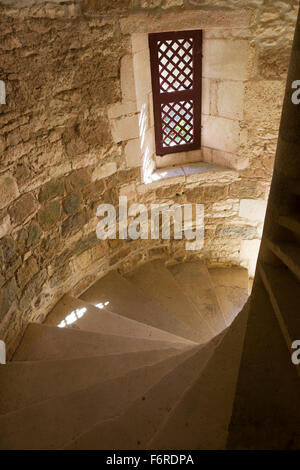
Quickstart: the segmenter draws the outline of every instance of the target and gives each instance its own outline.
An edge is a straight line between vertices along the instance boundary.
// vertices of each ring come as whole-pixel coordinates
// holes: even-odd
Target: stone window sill
[[[180,166],[158,169],[153,172],[147,183],[143,184],[138,187],[139,192],[146,192],[161,186],[166,186],[179,183],[188,183],[216,181],[223,181],[234,180],[238,178],[238,172],[233,169],[216,165],[203,162],[195,163],[185,164]]]

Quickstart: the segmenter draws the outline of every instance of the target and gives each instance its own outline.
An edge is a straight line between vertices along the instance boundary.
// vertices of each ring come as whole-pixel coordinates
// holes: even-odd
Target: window
[[[202,31],[173,32],[149,34],[149,40],[154,113],[155,129],[156,154],[161,156],[167,154],[184,151],[199,149],[201,145],[201,88],[202,66]]]

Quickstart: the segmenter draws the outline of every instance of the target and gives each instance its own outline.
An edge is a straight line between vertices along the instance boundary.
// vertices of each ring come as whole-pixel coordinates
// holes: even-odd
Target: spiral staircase
[[[125,277],[113,270],[87,290],[79,299],[65,294],[48,316],[45,323],[29,325],[12,361],[0,369],[1,396],[0,407],[0,448],[11,449],[115,449],[178,448],[224,448],[234,397],[247,317],[247,308],[235,319],[248,298],[248,272],[241,268],[208,268],[200,262],[193,262],[166,267],[160,260],[145,264]],[[195,435],[195,427],[199,419],[205,423],[202,432]],[[174,434],[173,420],[179,421],[179,435]]]
[[[158,261],[145,264],[124,277],[116,271],[109,272],[78,299],[67,295],[60,300],[43,324],[30,324],[11,362],[0,367],[0,449],[300,449],[299,365],[291,361],[292,341],[300,339],[300,229],[299,214],[300,192],[300,106],[292,103],[293,83],[300,78],[300,16],[296,28],[288,77],[273,178],[263,236],[252,293],[246,303],[249,291],[247,271],[240,268],[210,268],[199,262],[191,262],[170,266]]]

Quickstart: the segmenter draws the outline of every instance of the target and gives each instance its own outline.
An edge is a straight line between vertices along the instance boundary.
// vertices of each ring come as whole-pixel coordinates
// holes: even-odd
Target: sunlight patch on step
[[[95,305],[96,307],[102,309],[110,303],[111,302],[107,301],[103,303],[99,303]]]
[[[63,328],[73,323],[79,319],[83,317],[87,310],[87,308],[83,307],[84,308],[77,309],[72,312],[62,321],[57,325],[59,328]]]

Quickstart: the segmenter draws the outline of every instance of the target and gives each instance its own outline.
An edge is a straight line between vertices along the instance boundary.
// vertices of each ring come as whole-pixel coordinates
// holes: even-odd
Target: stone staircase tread
[[[173,410],[155,435],[149,442],[147,448],[152,449],[176,449],[225,450],[234,400],[248,317],[249,305],[247,304],[228,329],[206,366],[197,380]]]
[[[144,395],[139,397],[119,416],[103,422],[98,425],[93,427],[86,433],[69,442],[65,449],[123,449],[129,450],[143,449],[151,437],[159,427],[161,422],[170,412],[173,406],[179,401],[185,392],[197,378],[214,352],[221,339],[225,333],[223,332],[192,355],[167,374],[158,382],[147,391]]]
[[[79,297],[94,305],[100,303],[110,302],[106,307],[109,311],[115,312],[118,314],[149,325],[176,335],[190,340],[194,333],[189,327],[165,309],[158,303],[144,294],[133,284],[122,276],[116,271],[112,271],[99,280]]]
[[[160,363],[143,367],[129,372],[121,376],[70,394],[53,398],[17,411],[0,416],[0,445],[2,449],[23,449],[46,450],[59,449],[92,426],[104,420],[120,414],[125,408],[165,375],[187,357],[196,352],[191,350],[179,356],[164,359]]]
[[[194,330],[194,339],[200,342],[205,340],[201,319],[198,312],[194,306],[185,295],[180,286],[171,273],[161,260],[156,260],[145,264],[127,275],[126,278],[143,291],[147,295],[155,300],[164,308],[169,311]]]
[[[4,414],[60,395],[64,395],[111,379],[120,376],[129,371],[145,365],[151,365],[159,362],[166,358],[182,354],[178,350],[172,348],[163,350],[156,349],[147,351],[141,351],[130,353],[109,354],[104,356],[87,357],[75,359],[66,359],[43,361],[10,362],[4,367],[0,367],[0,381],[1,385],[0,404],[0,414]]]
[[[247,269],[237,267],[227,268],[222,268],[214,267],[208,269],[214,288],[214,290],[227,325],[230,325],[236,316],[243,308],[249,296],[249,281]]]
[[[184,349],[192,346],[188,343],[179,343],[164,341],[148,338],[141,338],[111,335],[96,333],[75,329],[59,328],[33,323],[27,327],[21,343],[15,353],[13,359],[14,361],[35,360],[51,360],[58,359],[62,357],[66,359],[100,355],[111,353],[132,352],[136,351],[149,350],[155,348],[167,349],[171,346],[177,349]]]
[[[69,295],[65,295],[55,306],[48,316],[44,324],[54,326],[59,324],[67,318],[71,318],[72,324],[66,326],[70,328],[75,326],[81,330],[110,334],[121,336],[132,336],[157,339],[176,342],[187,342],[188,340],[159,329],[114,313],[104,308],[99,308],[81,299],[78,299]]]
[[[222,312],[220,308],[208,270],[207,266],[200,262],[189,262],[170,266],[168,268],[190,301],[194,305],[198,312],[202,322],[206,325],[206,329],[208,334],[206,340],[210,339],[222,331],[227,326]]]

